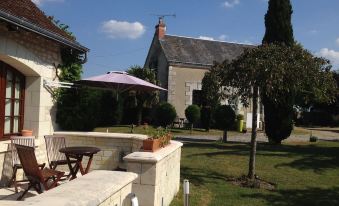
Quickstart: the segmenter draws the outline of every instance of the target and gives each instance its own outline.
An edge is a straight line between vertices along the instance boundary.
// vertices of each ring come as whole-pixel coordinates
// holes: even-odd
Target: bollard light
[[[184,206],[189,206],[189,180],[185,179],[183,182],[183,186],[184,200]]]

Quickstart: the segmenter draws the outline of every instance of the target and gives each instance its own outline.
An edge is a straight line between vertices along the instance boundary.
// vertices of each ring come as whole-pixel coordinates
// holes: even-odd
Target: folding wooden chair
[[[56,170],[54,169],[56,169],[58,165],[68,165],[68,163],[65,154],[59,152],[59,149],[66,147],[66,145],[65,138],[61,136],[46,135],[45,137],[44,135],[46,146],[47,155],[50,169]],[[71,163],[76,163],[76,160],[70,160]]]
[[[18,182],[27,182],[27,180],[23,180],[17,181],[16,177],[18,168],[19,169],[22,169],[15,145],[16,144],[29,146],[34,148],[35,146],[35,137],[33,136],[24,136],[26,137],[20,136],[11,136],[10,138],[11,142],[11,146],[12,162],[13,173],[9,184],[9,187],[13,184],[15,188],[15,191],[17,194],[18,190]]]
[[[43,192],[44,190],[48,190],[53,188],[57,186],[57,184],[60,179],[64,174],[64,172],[62,172],[46,168],[42,169],[41,170],[37,161],[33,147],[25,146],[16,144],[15,146],[23,169],[27,178],[29,182],[28,188],[24,191],[22,195],[19,196],[17,200],[21,200],[28,191],[30,189],[33,187],[39,194]]]

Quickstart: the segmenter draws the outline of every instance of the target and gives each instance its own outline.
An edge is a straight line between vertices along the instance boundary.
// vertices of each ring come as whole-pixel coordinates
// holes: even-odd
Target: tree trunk
[[[252,122],[252,126],[251,143],[251,147],[249,165],[248,178],[250,178],[252,180],[256,179],[255,178],[255,173],[256,151],[257,143],[256,139],[257,133],[257,119],[258,101],[258,87],[255,86],[253,89],[253,99]]]
[[[227,130],[224,130],[223,133],[223,143],[226,143],[227,141]]]
[[[190,123],[190,134],[192,134],[193,128],[193,123]]]

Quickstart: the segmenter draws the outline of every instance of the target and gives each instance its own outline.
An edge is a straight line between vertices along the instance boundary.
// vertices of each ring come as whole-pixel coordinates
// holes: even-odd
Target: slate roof
[[[165,37],[159,41],[162,47],[168,62],[176,64],[185,64],[201,66],[212,66],[214,61],[221,63],[225,60],[232,60],[240,56],[243,51],[247,48],[254,48],[254,45],[249,45],[233,43],[219,41],[199,39],[194,38],[177,36],[169,35],[165,35]]]
[[[64,31],[59,28],[54,24],[51,21],[31,0],[0,0],[0,9],[1,19],[17,25],[26,29],[28,29],[37,33],[42,34],[55,40],[60,40],[61,43],[65,43],[75,47],[75,48],[86,51],[88,49],[80,45],[73,37],[69,35]]]

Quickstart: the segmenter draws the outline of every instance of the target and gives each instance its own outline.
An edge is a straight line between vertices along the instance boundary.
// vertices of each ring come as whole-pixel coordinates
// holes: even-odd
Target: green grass
[[[230,177],[237,177],[247,174],[248,165],[249,147],[247,144],[231,143],[224,144],[220,143],[185,143],[182,151],[181,172],[181,180],[186,179],[190,179],[191,205],[196,206],[202,205],[207,206],[289,206],[293,205],[302,206],[330,206],[339,205],[339,142],[319,142],[313,143],[286,144],[279,146],[274,146],[266,144],[258,144],[256,171],[260,178],[277,184],[277,191],[268,191],[261,189],[253,189],[236,186],[226,180]],[[182,196],[182,190],[180,190],[177,197],[173,201],[171,206],[176,206],[183,205]]]

